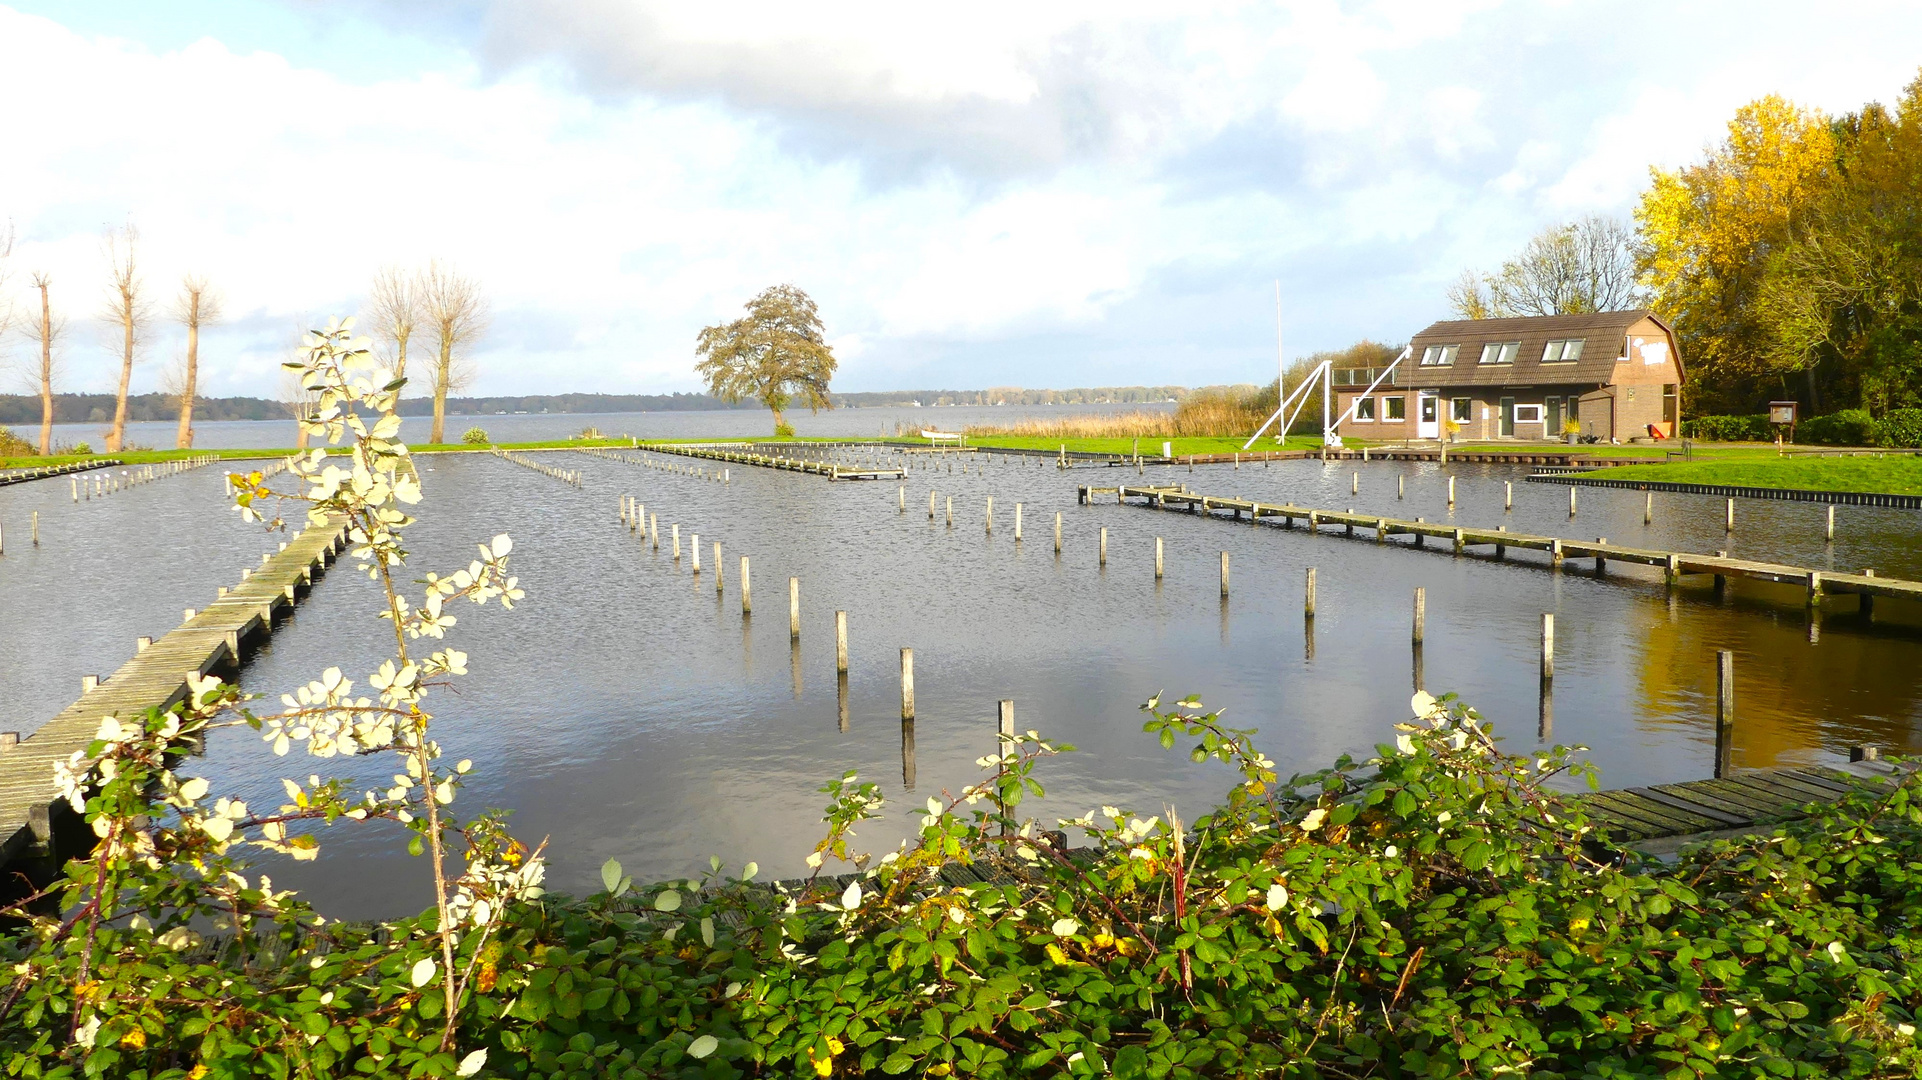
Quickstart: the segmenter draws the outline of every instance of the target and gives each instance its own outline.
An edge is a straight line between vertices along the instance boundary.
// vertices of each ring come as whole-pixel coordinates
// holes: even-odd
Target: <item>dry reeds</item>
[[[1273,387],[1236,386],[1201,389],[1185,397],[1172,412],[1142,410],[1120,413],[1024,419],[1005,424],[969,425],[964,431],[969,437],[988,436],[1049,438],[1150,438],[1244,436],[1254,431],[1272,412],[1276,401]]]

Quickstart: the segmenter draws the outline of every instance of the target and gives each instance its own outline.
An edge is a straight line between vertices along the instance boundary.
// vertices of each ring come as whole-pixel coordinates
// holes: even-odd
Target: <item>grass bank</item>
[[[1766,458],[1680,462],[1664,465],[1637,465],[1598,470],[1591,474],[1598,478],[1826,491],[1922,495],[1922,459],[1915,456],[1777,458],[1771,450]]]

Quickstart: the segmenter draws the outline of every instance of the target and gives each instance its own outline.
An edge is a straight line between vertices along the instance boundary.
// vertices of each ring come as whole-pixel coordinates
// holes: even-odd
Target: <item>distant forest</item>
[[[1036,390],[1010,387],[971,391],[947,390],[914,390],[832,395],[837,407],[905,406],[916,400],[925,405],[1060,404],[1136,404],[1180,398],[1190,392],[1181,386]],[[730,405],[706,394],[620,395],[582,393],[507,397],[449,398],[447,414],[464,416],[506,413],[625,413],[730,409],[762,410],[760,402],[747,401]],[[197,398],[195,422],[287,419],[290,413],[280,401],[252,397]],[[55,420],[60,423],[107,422],[113,418],[114,394],[55,394]],[[151,393],[128,397],[130,421],[174,420],[178,415],[178,401],[173,395]],[[0,395],[0,426],[38,425],[41,415],[40,399],[30,395]],[[432,415],[431,398],[404,399],[399,412],[408,416]]]

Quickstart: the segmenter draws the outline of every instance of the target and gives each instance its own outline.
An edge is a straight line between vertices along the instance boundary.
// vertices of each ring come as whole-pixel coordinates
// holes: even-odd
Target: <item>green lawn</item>
[[[1745,486],[1826,491],[1842,491],[1922,495],[1922,457],[1907,454],[1883,457],[1777,458],[1771,449],[1767,457],[1750,460],[1721,460],[1682,462],[1666,465],[1635,465],[1598,470],[1588,475],[1599,478]]]
[[[970,437],[967,444],[974,448],[1001,448],[1055,451],[1064,446],[1071,452],[1110,454],[1126,456],[1135,453],[1137,440],[1127,437],[1077,438],[984,435]],[[1175,456],[1242,453],[1247,436],[1233,437],[1181,437],[1177,438],[1145,437],[1139,439],[1139,452],[1145,457],[1160,457],[1163,442],[1170,442]],[[1283,449],[1313,449],[1319,445],[1318,437],[1296,436],[1279,445],[1270,437],[1261,438],[1249,452]],[[927,440],[910,438],[893,438],[886,441],[895,444],[924,447],[930,445]]]

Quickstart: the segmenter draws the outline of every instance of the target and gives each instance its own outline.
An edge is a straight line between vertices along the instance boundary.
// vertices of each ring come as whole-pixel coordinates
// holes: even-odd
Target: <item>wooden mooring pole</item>
[[[1062,513],[1057,511],[1054,524],[1054,551],[1057,556],[1062,552]]]
[[[849,670],[848,655],[847,611],[841,610],[835,612],[836,664],[837,673],[845,673]]]
[[[1230,557],[1228,552],[1222,551],[1220,555],[1220,594],[1224,599],[1229,595],[1230,573]]]
[[[1715,755],[1713,777],[1721,780],[1731,771],[1734,712],[1734,691],[1733,652],[1729,650],[1718,650],[1716,656]]]
[[[1099,566],[1105,568],[1107,560],[1107,529],[1104,525],[1099,532]]]
[[[1425,635],[1425,587],[1415,587],[1413,595],[1413,610],[1412,641],[1418,645],[1424,642]]]
[[[1155,544],[1155,578],[1158,582],[1163,578],[1164,568],[1164,545],[1163,538],[1157,536]]]
[[[1306,567],[1304,603],[1304,616],[1309,619],[1313,619],[1316,615],[1317,601],[1317,571],[1315,567]]]
[[[741,604],[744,617],[751,614],[751,584],[749,562],[749,557],[742,556],[740,562],[741,592]]]
[[[1554,677],[1554,656],[1555,618],[1553,613],[1546,612],[1541,615],[1541,678],[1544,683],[1552,681]]]
[[[1734,528],[1735,516],[1735,506],[1733,497],[1730,497],[1725,500],[1725,532],[1732,533]]]
[[[800,609],[798,577],[791,577],[789,591],[790,597],[790,633],[791,641],[798,641],[800,634]]]
[[[905,721],[913,721],[915,717],[913,652],[911,648],[904,647],[900,650],[901,670],[901,718]]]

